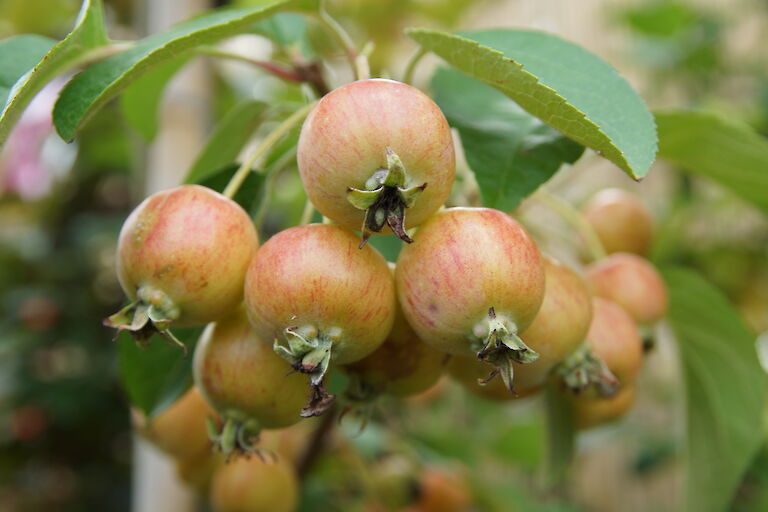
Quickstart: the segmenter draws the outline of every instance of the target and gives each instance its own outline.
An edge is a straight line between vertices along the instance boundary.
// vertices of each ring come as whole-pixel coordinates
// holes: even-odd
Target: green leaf
[[[142,39],[126,50],[91,66],[74,77],[62,91],[54,110],[54,124],[59,134],[64,140],[71,141],[79,128],[93,112],[126,88],[129,84],[161,64],[180,57],[198,46],[210,44],[246,30],[253,24],[281,10],[302,8],[311,3],[304,0],[278,0],[260,7],[239,9],[219,9],[175,26],[164,32]]]
[[[118,352],[121,380],[131,403],[139,408],[150,418],[177,400],[192,384],[192,355],[202,328],[192,329],[174,329],[173,334],[188,347],[190,356],[185,356],[181,349],[165,342],[157,336],[153,338],[148,348],[142,349],[125,333],[121,334],[118,341]]]
[[[264,175],[254,172],[250,172],[232,199],[247,211],[251,212],[256,204],[263,200],[262,195],[264,188]],[[212,189],[221,193],[239,168],[239,164],[231,163],[213,172],[209,173],[198,181],[192,182]]]
[[[27,34],[13,37],[0,41],[0,89],[0,104],[5,105],[12,87],[21,77],[36,65],[55,43],[53,39],[37,35]]]
[[[514,209],[521,201],[554,175],[563,163],[574,163],[583,153],[584,147],[527,113],[508,97],[494,88],[457,71],[446,69],[439,69],[432,78],[431,85],[436,101],[443,111],[452,127],[458,129],[466,158],[476,177],[485,206],[507,211]]]
[[[663,273],[670,292],[669,321],[678,342],[686,388],[687,410],[687,445],[685,464],[687,472],[687,510],[698,512],[720,512],[726,509],[749,463],[763,442],[764,434],[762,419],[766,403],[766,375],[759,362],[755,345],[755,338],[721,292],[697,274],[684,268],[668,268]]]
[[[253,31],[268,38],[283,46],[290,46],[295,45],[301,48],[305,57],[311,57],[311,50],[309,46],[307,32],[307,25],[305,17],[297,13],[280,13],[255,25]]]
[[[713,113],[692,111],[671,110],[655,112],[659,133],[659,157],[672,162],[689,171],[711,179],[768,212],[768,140],[758,134],[748,125],[728,119]]]
[[[424,48],[437,54],[458,69],[498,89],[514,100],[525,110],[579,143],[591,148],[618,166],[636,180],[646,175],[654,159],[657,142],[653,118],[642,100],[622,77],[609,64],[580,47],[553,35],[534,31],[506,29],[478,31],[457,35],[426,29],[409,29],[407,34]]]
[[[236,160],[243,147],[252,136],[262,117],[267,106],[264,102],[248,100],[241,103],[232,108],[216,127],[190,169],[185,179],[185,183],[198,183],[213,173],[217,172],[224,166]]]
[[[373,236],[369,239],[368,243],[382,254],[386,260],[393,263],[397,261],[400,252],[404,244],[397,236],[386,234],[378,234]]]
[[[172,60],[161,65],[139,78],[127,87],[121,98],[121,110],[128,124],[138,131],[145,139],[152,140],[156,135],[158,128],[158,116],[159,106],[163,96],[166,85],[190,59],[185,57]]]
[[[29,103],[39,91],[56,76],[75,67],[89,58],[88,51],[107,45],[108,41],[103,21],[103,9],[101,0],[84,0],[74,28],[63,40],[54,46],[41,58],[30,72],[19,77],[8,97],[0,117],[0,146],[7,138],[11,129]],[[6,66],[6,60],[2,59],[2,67]]]

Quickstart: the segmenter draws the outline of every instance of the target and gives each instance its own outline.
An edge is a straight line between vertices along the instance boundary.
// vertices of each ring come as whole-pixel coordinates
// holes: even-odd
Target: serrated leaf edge
[[[482,44],[477,41],[458,35],[435,30],[414,28],[407,28],[404,33],[421,45],[418,36],[423,35],[449,38],[469,44],[481,51],[485,51],[501,60],[514,65],[517,71],[523,74],[535,83],[551,93],[557,101],[576,114],[577,118],[584,121],[596,131],[607,143],[609,152],[615,155],[619,158],[613,159],[605,148],[599,148],[587,143],[581,136],[563,133],[571,139],[592,149],[614,163],[627,173],[630,177],[638,181],[644,178],[636,173],[626,158],[625,154],[618,146],[613,143],[613,139],[603,131],[601,127],[575,106],[570,103],[554,89],[539,80],[537,76],[527,71],[522,64],[507,56],[500,51]],[[488,80],[482,77],[476,76],[454,65],[454,67],[499,90],[506,95],[512,97],[492,80]],[[520,105],[525,110],[535,117],[539,118],[543,122],[561,132],[561,130],[540,117],[535,113]],[[657,135],[654,139],[654,155],[658,149],[658,138]],[[655,125],[654,117],[650,115],[651,121]]]

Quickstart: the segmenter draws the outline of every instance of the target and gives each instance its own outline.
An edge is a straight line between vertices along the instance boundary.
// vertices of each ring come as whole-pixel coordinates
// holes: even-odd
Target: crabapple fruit
[[[217,468],[210,488],[210,502],[214,512],[291,512],[295,510],[298,502],[299,486],[295,470],[284,457],[277,455],[268,461],[259,457],[239,458]]]
[[[303,414],[308,416],[322,414],[332,403],[333,397],[325,392],[322,382],[332,359],[337,364],[353,363],[370,354],[380,346],[392,328],[396,308],[394,280],[384,258],[372,247],[358,248],[358,240],[352,232],[337,225],[313,224],[294,227],[277,234],[263,245],[252,260],[245,281],[245,301],[249,317],[259,336],[265,340],[275,340],[275,351],[290,362],[291,366],[298,371],[309,374],[313,395]]]
[[[306,385],[301,375],[291,372],[290,366],[274,352],[269,344],[255,333],[241,307],[225,318],[206,328],[195,350],[193,369],[195,383],[207,401],[221,416],[224,423],[220,433],[211,427],[210,435],[222,452],[228,455],[234,452],[253,451],[253,440],[262,428],[272,429],[286,427],[299,421],[301,408],[307,396]]]
[[[169,326],[188,327],[204,325],[223,316],[236,307],[242,299],[242,286],[248,264],[258,246],[257,232],[249,216],[237,203],[210,189],[196,185],[184,185],[152,195],[144,200],[127,218],[119,235],[117,265],[118,278],[131,303],[121,311],[105,320],[106,325],[131,332],[140,343],[146,343],[156,331],[168,340],[186,349],[169,331]]]
[[[381,346],[374,352],[357,362],[344,366],[343,370],[357,382],[355,387],[363,396],[358,397],[364,400],[374,397],[381,393],[402,397],[411,396],[427,390],[437,382],[445,370],[448,357],[420,340],[405,318],[399,305],[391,331]]]
[[[582,429],[587,429],[599,426],[616,420],[625,415],[634,403],[636,392],[636,386],[633,384],[620,389],[614,396],[608,397],[594,397],[578,395],[572,397],[572,405],[577,428]]]
[[[519,335],[527,346],[539,354],[539,358],[532,363],[519,366],[515,372],[515,386],[524,389],[532,389],[543,385],[550,371],[583,343],[592,319],[592,300],[586,284],[578,274],[567,266],[545,255],[544,259],[545,277],[545,293],[543,302],[532,324]]]
[[[218,414],[206,401],[197,387],[193,386],[181,397],[150,420],[146,419],[136,408],[132,410],[133,423],[137,431],[159,449],[177,459],[196,459],[205,454],[209,454],[211,450],[211,444],[206,426],[209,417],[218,422]]]
[[[593,294],[610,300],[623,307],[640,326],[650,326],[658,322],[666,313],[668,301],[666,287],[656,268],[644,258],[630,253],[616,253],[592,264],[585,270],[585,278]]]
[[[591,225],[607,254],[626,252],[645,256],[648,252],[652,243],[654,227],[653,217],[647,206],[634,195],[621,189],[611,188],[599,191],[583,206],[582,213],[586,221]]]
[[[405,230],[423,222],[444,204],[450,193],[455,173],[455,153],[450,128],[439,107],[426,95],[414,87],[393,80],[370,79],[353,82],[338,88],[323,97],[305,120],[299,138],[297,158],[299,169],[308,197],[319,211],[340,225],[353,230],[363,230],[363,243],[374,232],[378,232],[386,225],[403,240],[411,241]]]
[[[443,352],[467,357],[473,354],[497,367],[506,386],[511,390],[513,373],[512,362],[525,363],[533,361],[539,356],[518,337],[532,322],[542,303],[545,287],[544,267],[538,247],[522,225],[504,212],[487,208],[451,208],[438,213],[421,226],[415,235],[415,243],[403,247],[398,259],[395,275],[398,293],[406,318],[422,340]]]
[[[643,360],[643,344],[639,331],[632,318],[619,305],[600,297],[593,297],[593,316],[584,346],[566,359],[560,370],[567,387],[576,392],[581,392],[592,384],[596,385],[598,394],[604,397],[612,396],[619,390],[632,384],[635,380]]]

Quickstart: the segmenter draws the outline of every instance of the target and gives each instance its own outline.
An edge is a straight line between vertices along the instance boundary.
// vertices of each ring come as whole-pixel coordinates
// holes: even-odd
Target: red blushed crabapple
[[[209,435],[219,449],[226,455],[256,450],[253,443],[262,428],[271,429],[287,427],[299,421],[301,408],[307,397],[306,383],[300,374],[292,373],[289,365],[273,351],[270,344],[259,338],[252,328],[242,307],[225,318],[207,327],[195,350],[193,369],[195,383],[206,400],[219,414],[223,420],[223,426],[219,431],[212,422],[209,427]]]
[[[654,223],[651,213],[646,205],[634,195],[621,189],[611,188],[599,191],[583,206],[582,213],[587,222],[591,225],[605,250],[609,254],[621,252],[633,253],[643,256],[647,255],[653,239]]]
[[[239,458],[217,468],[212,481],[209,495],[211,506],[214,512],[293,512],[298,505],[299,485],[295,469],[284,457],[277,455],[268,459],[257,457]]]
[[[364,243],[373,232],[378,232],[386,225],[405,242],[412,241],[404,230],[421,224],[444,204],[450,194],[455,172],[455,154],[450,128],[439,107],[426,95],[412,86],[387,79],[369,79],[350,83],[336,89],[321,99],[304,122],[299,138],[297,158],[300,174],[308,197],[319,211],[338,224],[352,230],[362,230]]]
[[[636,386],[634,383],[619,390],[618,393],[610,397],[592,397],[579,395],[573,396],[571,400],[575,421],[576,427],[580,429],[587,429],[595,427],[611,422],[615,421],[624,416],[633,405],[635,400],[636,392]]]
[[[474,355],[496,367],[508,389],[512,389],[513,370],[512,363],[529,363],[538,359],[538,354],[524,343],[519,336],[533,321],[542,303],[545,289],[545,274],[542,259],[534,240],[516,220],[501,211],[485,208],[451,208],[437,213],[419,228],[414,237],[415,243],[403,247],[398,259],[395,275],[400,302],[407,319],[420,338],[440,351],[464,357]]]
[[[357,362],[345,366],[341,369],[351,377],[350,385],[347,393],[353,401],[366,402],[372,401],[379,395],[383,393],[399,397],[405,397],[418,394],[432,387],[444,373],[449,357],[421,341],[405,317],[398,302],[394,322],[391,331],[382,345],[371,354]],[[394,265],[390,263],[390,268],[394,273]]]
[[[666,313],[668,301],[666,287],[661,277],[655,267],[645,259],[637,255],[626,253],[616,253],[592,264],[585,270],[585,278],[593,294],[610,300],[621,306],[627,311],[637,324],[646,327],[651,326],[659,321]]]
[[[543,302],[532,324],[519,335],[527,346],[539,354],[539,358],[532,363],[519,366],[515,373],[515,388],[532,389],[543,385],[552,369],[581,346],[589,329],[592,318],[592,299],[586,284],[579,274],[567,266],[545,255],[544,259],[545,275],[545,293]]]
[[[246,308],[252,324],[262,339],[275,341],[274,349],[298,371],[309,374],[312,391],[310,402],[302,413],[306,416],[322,414],[333,403],[333,397],[324,390],[323,380],[332,360],[339,365],[352,363],[366,357],[380,346],[390,331],[395,317],[396,306],[394,281],[385,259],[369,245],[358,251],[358,240],[351,231],[336,225],[313,224],[291,228],[279,233],[266,242],[253,258],[246,277],[245,288]]]
[[[588,397],[596,396],[609,397],[614,395],[617,391],[633,384],[639,372],[643,359],[643,344],[639,331],[632,318],[618,305],[608,300],[594,296],[592,321],[583,347],[567,358],[559,371],[563,375],[566,386],[576,393],[580,393],[593,384],[597,387],[597,393],[586,393]]]
[[[146,344],[153,333],[158,332],[169,341],[187,350],[169,331],[169,326],[188,327],[204,325],[225,315],[241,302],[243,282],[248,265],[258,246],[257,232],[249,216],[237,203],[210,189],[196,185],[184,185],[151,195],[135,208],[123,225],[118,240],[117,271],[119,280],[131,303],[119,312],[105,320],[106,325],[131,332],[140,344]]]
[[[581,346],[589,328],[592,316],[592,299],[584,282],[579,275],[567,266],[545,255],[543,259],[545,271],[545,293],[543,302],[533,322],[520,336],[527,346],[538,353],[539,357],[536,361],[516,367],[514,376],[515,392],[522,396],[527,396],[534,393],[543,386],[551,370],[573,352]],[[489,370],[488,365],[465,358],[456,358],[451,362],[450,369],[451,375],[468,389],[482,396],[503,399],[514,398],[496,380],[482,384]]]

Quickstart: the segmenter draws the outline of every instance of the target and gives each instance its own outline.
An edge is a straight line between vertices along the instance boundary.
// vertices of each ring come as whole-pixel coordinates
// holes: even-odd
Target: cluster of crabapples
[[[405,396],[423,392],[447,372],[472,392],[497,399],[512,399],[537,393],[551,377],[557,378],[563,389],[571,389],[578,424],[585,427],[614,419],[630,406],[643,351],[639,327],[650,327],[665,313],[665,289],[656,271],[642,256],[650,244],[652,225],[648,211],[629,194],[604,190],[587,205],[583,213],[610,255],[586,267],[583,276],[542,253],[524,227],[509,214],[489,208],[445,207],[454,180],[455,154],[451,131],[439,107],[418,89],[392,80],[371,79],[346,84],[323,97],[305,120],[299,139],[297,162],[307,197],[328,222],[287,228],[259,246],[258,234],[248,214],[235,202],[208,188],[189,184],[150,196],[127,218],[119,237],[117,275],[131,303],[105,323],[131,332],[142,345],[155,333],[184,348],[169,329],[207,325],[194,353],[194,394],[199,416],[208,416],[208,434],[224,455],[252,450],[261,429],[285,429],[304,417],[324,414],[336,399],[324,389],[328,372],[342,371],[349,376],[348,403],[364,402],[382,394]],[[214,506],[228,511],[227,495],[247,493],[244,471],[233,465],[214,478]],[[393,233],[406,242],[394,266],[365,241],[378,232]],[[290,470],[275,471],[288,489],[296,485]],[[295,500],[281,507],[272,502],[266,510],[290,510]]]

